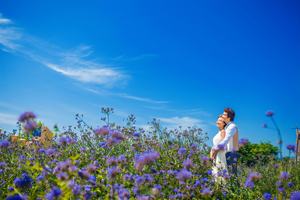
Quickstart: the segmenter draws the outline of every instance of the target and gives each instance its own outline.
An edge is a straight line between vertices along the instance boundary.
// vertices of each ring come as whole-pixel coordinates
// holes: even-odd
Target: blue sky
[[[299,3],[295,1],[135,1],[62,1],[54,0],[41,2],[37,0],[23,2],[13,0],[1,2],[0,9],[0,89],[0,126],[9,130],[15,127],[14,122],[21,111],[32,110],[47,124],[52,125],[57,122],[60,126],[74,124],[74,113],[84,113],[87,121],[96,126],[100,124],[100,108],[106,106],[115,108],[114,121],[122,124],[127,115],[131,113],[136,114],[138,126],[145,126],[153,117],[158,118],[168,127],[196,125],[203,128],[212,137],[217,131],[214,125],[217,115],[222,112],[224,107],[229,106],[236,110],[237,117],[236,121],[240,130],[240,137],[247,138],[254,142],[269,141],[276,145],[276,133],[272,130],[262,128],[263,122],[270,122],[264,115],[267,110],[274,110],[276,119],[283,133],[285,145],[295,141],[295,132],[292,128],[300,124],[300,88],[300,22]]]

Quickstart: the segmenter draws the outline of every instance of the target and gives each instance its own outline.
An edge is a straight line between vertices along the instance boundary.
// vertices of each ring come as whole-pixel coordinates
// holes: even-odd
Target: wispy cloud
[[[13,22],[11,20],[3,17],[2,16],[1,12],[0,14],[0,25],[10,24]]]
[[[151,54],[147,53],[149,54],[143,54],[131,57],[125,55],[121,55],[113,58],[110,60],[121,62],[126,62],[139,61],[147,59],[149,59],[157,57],[157,55],[155,54]]]
[[[145,103],[154,104],[166,104],[170,103],[168,101],[154,100],[154,99],[137,96],[132,95],[124,93],[110,92],[106,90],[104,90],[89,88],[84,87],[81,89],[83,89],[90,92],[98,95],[109,96],[113,96],[126,99],[132,100]]]
[[[17,115],[15,115],[7,113],[0,113],[0,125],[16,125],[17,120],[17,118],[18,120]]]
[[[133,100],[147,103],[158,104],[166,104],[169,102],[167,101],[161,101],[155,100],[148,98],[141,97],[129,95],[124,93],[120,94],[118,94],[120,97]]]
[[[100,63],[90,58],[92,52],[90,46],[82,45],[70,50],[63,49],[27,34],[21,29],[13,25],[12,24],[10,19],[4,18],[0,13],[0,45],[2,46],[2,50],[20,55],[39,63],[52,70],[72,79],[85,83],[91,83],[99,85],[112,87],[113,86],[123,84],[130,77],[125,73],[117,68]]]
[[[175,116],[177,117],[163,118],[158,118],[160,117],[156,118],[159,119],[162,123],[166,124],[167,127],[172,128],[176,128],[180,127],[184,128],[193,127],[204,128],[205,124],[202,120],[195,118],[190,117],[186,116],[182,117]]]

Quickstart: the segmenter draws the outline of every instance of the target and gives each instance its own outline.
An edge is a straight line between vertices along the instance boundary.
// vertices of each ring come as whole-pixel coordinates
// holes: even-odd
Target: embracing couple
[[[226,170],[230,174],[237,175],[237,161],[238,155],[236,151],[238,150],[238,130],[236,124],[233,122],[235,117],[235,112],[230,108],[225,108],[223,114],[218,117],[216,124],[219,130],[217,134],[213,137],[213,146],[210,153],[210,157],[213,161],[213,165],[212,172],[215,177],[223,176],[219,174]]]

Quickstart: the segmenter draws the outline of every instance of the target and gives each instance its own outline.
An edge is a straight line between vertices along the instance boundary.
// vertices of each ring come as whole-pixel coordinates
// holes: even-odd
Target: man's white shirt
[[[228,151],[234,151],[234,146],[233,137],[236,132],[237,134],[237,128],[236,124],[232,123],[234,122],[230,122],[226,125],[225,130],[225,132],[226,134],[223,140],[216,146],[212,147],[215,149],[219,149],[218,148],[217,146],[221,145],[226,147],[225,150]]]

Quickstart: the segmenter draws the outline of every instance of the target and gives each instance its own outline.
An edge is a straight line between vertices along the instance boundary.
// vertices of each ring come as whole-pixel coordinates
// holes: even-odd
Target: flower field
[[[222,177],[221,181],[216,181],[212,174],[212,162],[208,157],[210,148],[206,144],[208,137],[201,129],[194,128],[170,130],[163,129],[155,119],[151,124],[151,129],[146,131],[135,127],[135,120],[133,116],[129,117],[126,126],[120,126],[107,122],[105,126],[93,128],[86,123],[80,115],[76,115],[77,125],[70,127],[48,129],[41,123],[37,122],[33,113],[28,112],[21,115],[19,120],[20,132],[8,133],[1,132],[0,147],[0,199],[89,199],[137,199],[141,200],[154,199],[293,199],[300,199],[300,164],[289,158],[278,160],[271,158],[268,162],[260,161],[258,155],[256,164],[250,167],[241,162],[239,163],[237,177],[221,170],[218,176]],[[241,140],[242,144],[247,146],[247,140]],[[289,150],[293,151],[292,147],[288,146]]]

